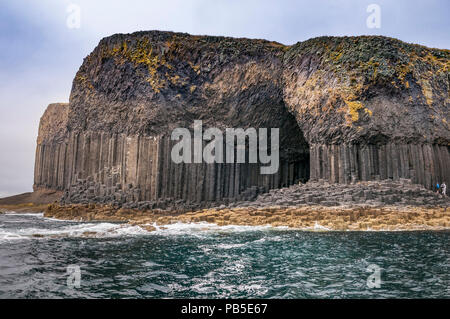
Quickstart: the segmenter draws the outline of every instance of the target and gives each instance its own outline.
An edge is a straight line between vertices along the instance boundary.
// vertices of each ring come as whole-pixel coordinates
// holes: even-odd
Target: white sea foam
[[[223,249],[228,249],[239,248],[245,246],[245,244],[226,244],[222,243],[224,244],[220,244],[216,246],[216,248]]]
[[[156,228],[156,231],[152,232],[153,234],[164,235],[185,235],[202,236],[206,234],[219,232],[232,233],[238,232],[259,231],[264,230],[277,229],[269,225],[259,226],[228,225],[224,226],[220,226],[216,224],[212,223],[203,222],[193,223],[188,223],[176,222],[178,223],[168,224],[162,226],[154,224],[148,224]]]
[[[80,221],[78,220],[69,220],[53,218],[45,217],[42,216],[44,221],[51,222],[55,222],[72,223],[80,223]]]
[[[6,241],[26,239],[41,238],[64,237],[115,237],[131,235],[138,235],[147,234],[149,233],[140,227],[125,224],[103,223],[83,223],[79,224],[56,228],[32,228],[8,229],[0,229],[0,242]]]
[[[96,238],[141,235],[162,235],[166,236],[179,235],[186,235],[200,237],[204,237],[216,233],[232,233],[275,230],[286,230],[291,228],[285,227],[274,227],[270,225],[251,226],[239,225],[232,225],[220,226],[216,224],[204,222],[192,223],[185,223],[179,222],[161,226],[162,225],[150,224],[157,230],[150,232],[144,228],[127,224],[110,223],[106,222],[98,223],[82,223],[75,221],[64,221],[43,217],[43,213],[20,213],[8,212],[7,215],[35,217],[45,221],[71,222],[71,224],[61,227],[56,227],[40,228],[34,227],[15,229],[0,228],[0,242],[18,240],[60,237],[92,237]],[[314,226],[296,229],[304,231],[331,231],[333,230],[316,222]],[[220,244],[215,248],[222,249],[229,249],[242,247],[245,244]],[[267,238],[262,238],[254,242],[265,241]],[[275,237],[271,240],[282,240],[281,238]],[[365,231],[376,231],[371,229]]]
[[[201,222],[191,223],[177,222],[172,224],[162,225],[158,225],[155,223],[145,225],[155,227],[156,230],[150,233],[157,235],[188,235],[200,237],[204,237],[206,235],[216,233],[237,233],[242,232],[265,231],[271,230],[272,231],[276,231],[295,230],[286,226],[272,226],[268,224],[266,225],[251,226],[245,225],[226,225],[220,226],[213,223]],[[331,229],[317,223],[311,227],[297,228],[296,230],[313,231],[331,231]],[[276,237],[272,240],[282,240],[281,237]],[[224,247],[219,247],[220,248],[227,249],[236,247]],[[264,238],[259,240],[265,240]]]
[[[315,230],[324,231],[328,231],[332,229],[329,228],[321,225],[316,221],[314,226],[313,229]]]
[[[0,229],[0,243],[2,242],[14,240],[26,239],[27,238],[26,236],[22,236],[14,232],[11,232]]]
[[[81,221],[74,220],[70,220],[58,219],[54,218],[44,217],[44,213],[20,213],[12,211],[9,211],[5,212],[5,215],[14,216],[36,217],[40,218],[45,221],[54,222],[74,223],[78,223]],[[8,221],[3,221],[6,222]]]
[[[13,229],[0,228],[0,242],[18,240],[63,237],[115,237],[133,235],[188,235],[202,237],[218,232],[223,233],[230,233],[254,231],[260,231],[272,229],[284,229],[287,227],[273,227],[269,225],[257,226],[230,225],[220,226],[216,224],[203,222],[195,223],[185,223],[179,222],[162,226],[153,224],[157,231],[150,232],[141,227],[127,224],[110,223],[106,222],[98,223],[85,223],[77,221],[69,221],[43,217],[43,213],[22,213],[8,212],[7,215],[27,217],[38,217],[41,221],[70,223],[70,225],[56,227],[51,225],[42,227],[32,227]],[[227,249],[234,247],[224,246],[218,248]]]
[[[317,221],[316,221],[314,226],[305,227],[297,228],[298,230],[307,231],[332,231],[332,229],[319,224]]]
[[[20,216],[35,217],[43,217],[44,214],[42,213],[19,213],[12,211],[7,211],[3,214],[8,215]]]

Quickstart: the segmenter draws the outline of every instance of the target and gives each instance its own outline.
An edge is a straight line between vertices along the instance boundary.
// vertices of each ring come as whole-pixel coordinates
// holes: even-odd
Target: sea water
[[[63,221],[45,218],[40,214],[19,214],[10,213],[0,215],[0,298],[450,298],[450,231],[376,232],[346,232],[328,231],[320,226],[307,231],[268,227],[220,226],[205,223],[193,224],[173,224],[150,233],[139,227],[125,224]],[[77,271],[77,284],[73,285],[73,268]]]

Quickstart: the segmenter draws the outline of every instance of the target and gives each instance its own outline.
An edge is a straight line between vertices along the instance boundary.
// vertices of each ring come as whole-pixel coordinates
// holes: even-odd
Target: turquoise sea
[[[450,231],[422,232],[360,232],[302,231],[279,228],[231,226],[221,227],[205,224],[177,224],[149,233],[136,226],[108,223],[85,223],[47,219],[40,214],[8,214],[0,215],[0,298],[450,298]],[[379,267],[379,288],[368,286],[368,278],[373,278],[373,267]]]

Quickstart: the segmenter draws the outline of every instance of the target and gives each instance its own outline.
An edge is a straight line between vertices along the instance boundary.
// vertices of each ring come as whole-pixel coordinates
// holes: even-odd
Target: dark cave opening
[[[280,130],[280,183],[277,188],[287,187],[293,184],[306,183],[310,178],[310,146],[306,139],[302,130],[294,117],[290,112],[285,115],[285,120]]]

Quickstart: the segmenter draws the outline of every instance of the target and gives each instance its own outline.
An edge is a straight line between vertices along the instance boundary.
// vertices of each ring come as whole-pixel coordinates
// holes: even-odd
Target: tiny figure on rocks
[[[436,193],[439,193],[440,184],[438,182],[436,185],[437,190]]]
[[[446,196],[446,185],[444,181],[441,185],[442,190],[442,194],[445,196]]]

